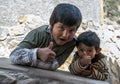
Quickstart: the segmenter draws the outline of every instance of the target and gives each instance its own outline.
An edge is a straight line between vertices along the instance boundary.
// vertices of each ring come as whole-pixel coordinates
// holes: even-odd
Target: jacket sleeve
[[[75,60],[73,60],[69,67],[70,72],[73,74],[85,77],[99,80],[106,80],[108,77],[108,69],[106,65],[105,66],[105,61],[106,60],[102,59],[97,62],[93,64],[90,64],[90,65],[86,67],[82,67],[80,64],[79,59]]]
[[[10,55],[10,57],[9,57],[12,63],[14,64],[27,65],[39,68],[51,70],[56,70],[59,66],[58,62],[56,61],[58,60],[53,60],[53,61],[49,63],[47,62],[43,62],[42,60],[38,59],[37,58],[37,53],[36,55],[37,49],[38,48],[31,49],[23,48],[18,46],[18,47],[14,49]]]

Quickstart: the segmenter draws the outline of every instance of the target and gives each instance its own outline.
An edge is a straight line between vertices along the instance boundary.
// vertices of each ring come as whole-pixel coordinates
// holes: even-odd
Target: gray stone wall
[[[17,22],[18,18],[22,15],[32,14],[36,16],[39,16],[40,18],[41,23],[45,23],[48,24],[49,18],[53,9],[57,4],[65,2],[66,3],[71,3],[75,5],[80,8],[81,12],[82,12],[83,20],[84,21],[93,20],[97,22],[101,23],[101,1],[103,0],[0,0],[0,26],[12,26],[17,24]]]
[[[73,75],[72,75],[68,72],[58,70],[54,71],[51,71],[39,69],[31,67],[24,66],[12,65],[10,61],[8,60],[10,59],[2,58],[0,60],[0,84],[109,84],[108,82],[104,81],[94,80],[81,77],[80,77]]]

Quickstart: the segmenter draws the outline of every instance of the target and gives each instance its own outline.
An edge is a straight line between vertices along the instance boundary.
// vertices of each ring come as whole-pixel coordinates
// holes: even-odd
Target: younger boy
[[[101,80],[106,80],[108,76],[108,69],[105,62],[106,60],[106,56],[105,56],[101,53],[99,52],[101,51],[100,44],[100,40],[98,36],[97,36],[95,32],[89,31],[88,31],[81,33],[78,37],[76,46],[77,46],[78,51],[74,54],[74,57],[71,64],[70,63],[69,69],[71,73],[77,75],[90,78]]]
[[[55,70],[63,64],[73,50],[75,46],[76,43],[75,34],[77,30],[81,23],[82,19],[81,13],[79,9],[75,6],[71,4],[65,3],[60,3],[62,4],[58,4],[54,9],[52,13],[49,21],[50,23],[50,25],[45,25],[35,29],[28,33],[28,34],[24,39],[13,51],[10,55],[10,59],[13,64],[18,64],[31,66],[44,69],[51,70]]]

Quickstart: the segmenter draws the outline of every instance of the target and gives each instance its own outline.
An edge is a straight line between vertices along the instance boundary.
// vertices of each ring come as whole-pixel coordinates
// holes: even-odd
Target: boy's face
[[[52,34],[54,39],[58,45],[63,45],[68,42],[72,40],[77,30],[77,26],[72,26],[70,27],[63,24],[59,22],[58,22],[54,24],[52,30]]]
[[[79,56],[83,57],[84,56],[91,56],[91,59],[93,59],[98,52],[95,50],[95,46],[91,46],[91,47],[88,46],[83,43],[80,43],[78,46],[78,52]]]

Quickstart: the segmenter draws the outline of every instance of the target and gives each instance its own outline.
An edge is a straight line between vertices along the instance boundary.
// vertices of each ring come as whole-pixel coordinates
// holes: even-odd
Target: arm
[[[30,49],[19,47],[17,47],[10,55],[10,59],[13,64],[17,64],[26,65],[32,66],[44,69],[52,70],[56,70],[57,69],[59,65],[57,61],[58,60],[54,60],[51,62],[45,62],[39,59],[37,59],[37,49],[39,48]]]
[[[53,61],[49,63],[50,62],[44,62],[46,61],[48,57],[50,57],[54,59],[54,52],[50,49],[49,48],[49,44],[51,39],[50,35],[51,34],[47,32],[47,26],[44,26],[37,28],[29,32],[24,39],[18,46],[10,55],[10,59],[12,63],[16,64],[27,65],[36,67],[46,69],[53,70],[57,69],[57,68],[59,65],[57,61],[55,60],[53,60]],[[52,53],[52,57],[48,55],[50,54]]]
[[[100,80],[104,80],[107,79],[108,74],[108,70],[103,60],[99,60],[99,61],[93,64],[90,64],[90,65],[86,67],[82,67],[80,64],[79,59],[77,59],[77,60],[72,62],[69,67],[70,72],[73,74],[74,74],[86,77]]]

